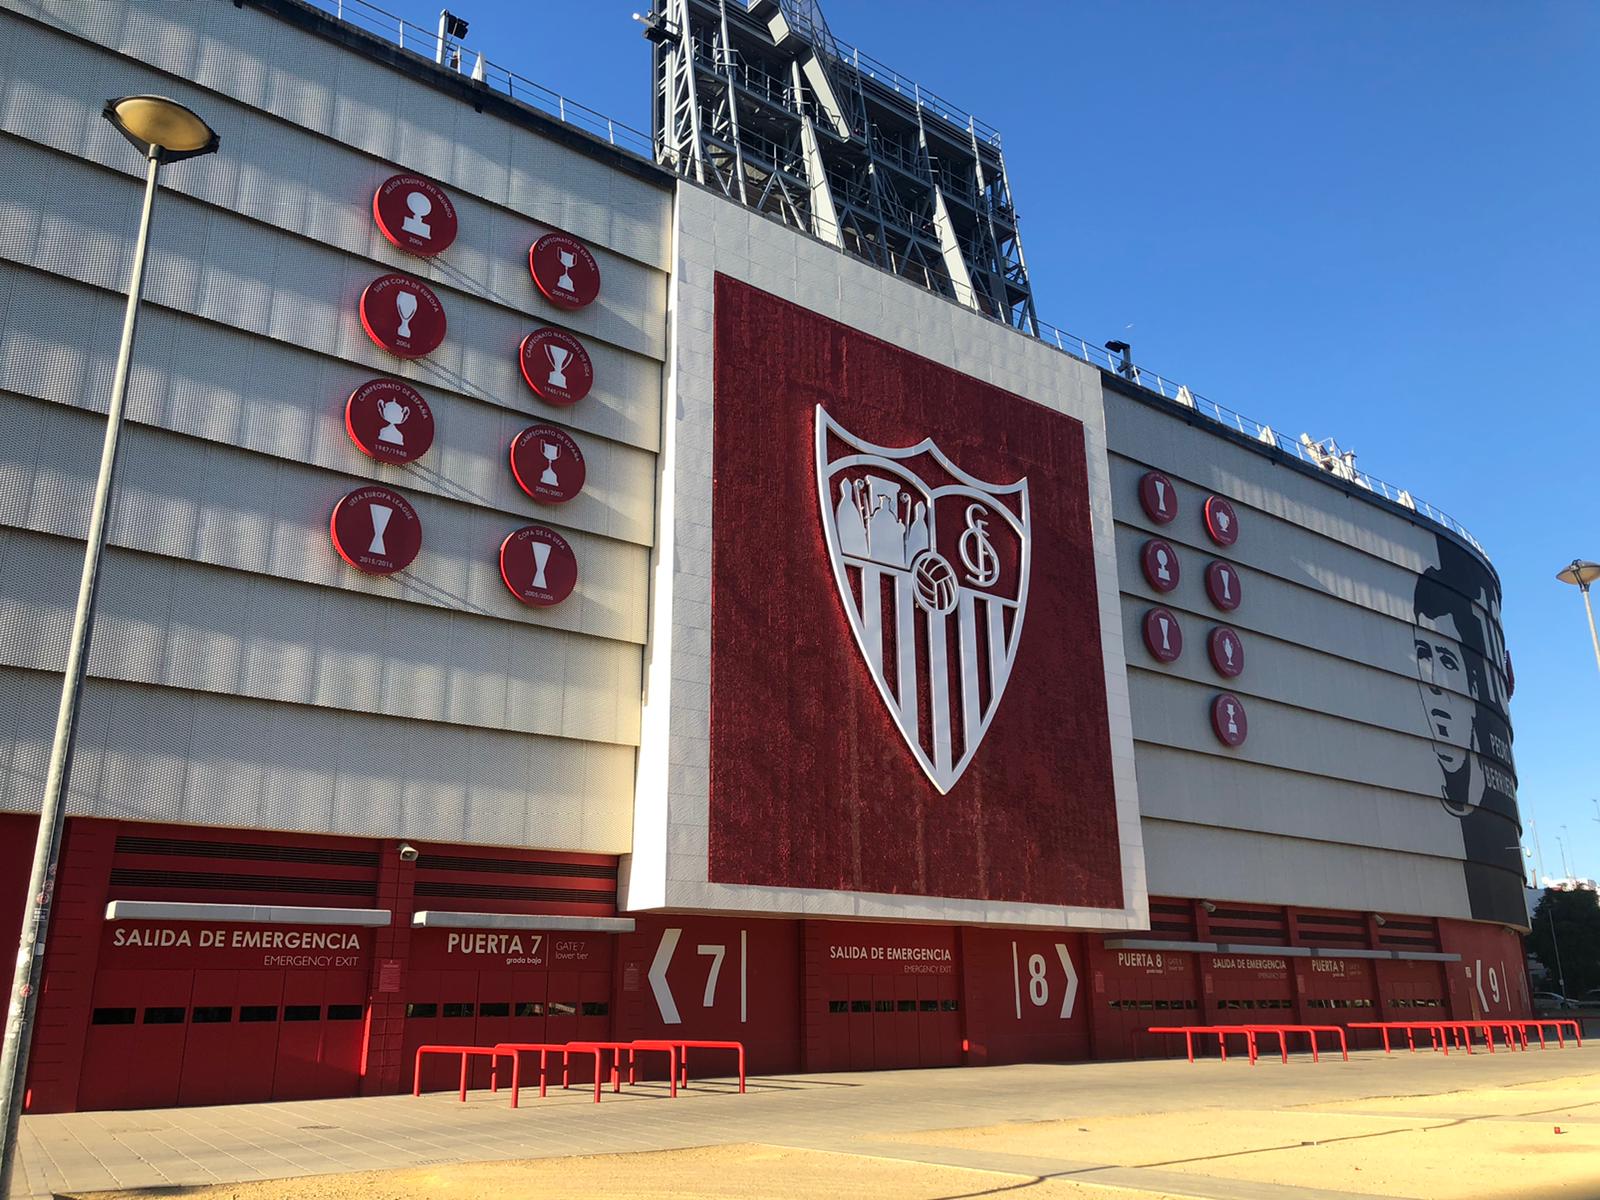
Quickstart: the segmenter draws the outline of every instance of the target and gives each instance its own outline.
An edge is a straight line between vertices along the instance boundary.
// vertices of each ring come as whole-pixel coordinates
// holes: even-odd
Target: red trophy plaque
[[[1177,619],[1171,611],[1163,607],[1156,607],[1147,611],[1142,623],[1144,641],[1151,655],[1161,663],[1170,663],[1180,658],[1183,648],[1183,635]]]
[[[546,327],[528,334],[521,343],[519,354],[520,369],[527,384],[541,399],[553,405],[562,406],[574,404],[587,395],[594,381],[594,368],[587,350],[577,338],[563,331]]]
[[[418,515],[406,499],[394,490],[378,485],[369,485],[348,493],[334,507],[330,524],[331,537],[336,550],[348,564],[368,574],[389,575],[404,569],[412,563],[421,549],[422,527]]]
[[[396,174],[380,185],[373,197],[374,220],[385,238],[398,248],[423,257],[431,257],[447,249],[456,237],[458,229],[457,216],[451,199],[436,183],[413,174]]]
[[[501,576],[507,587],[517,599],[530,606],[547,607],[559,604],[572,592],[577,580],[576,557],[569,543],[555,531],[539,525],[530,525],[515,531],[504,540],[500,552]]]
[[[1213,494],[1206,499],[1204,507],[1204,521],[1208,534],[1215,543],[1222,546],[1232,546],[1239,537],[1237,519],[1231,504],[1226,500]]]
[[[1179,562],[1175,551],[1170,544],[1160,539],[1150,539],[1145,544],[1141,553],[1141,563],[1145,577],[1152,588],[1161,593],[1171,592],[1178,584],[1180,576]]]
[[[572,499],[582,490],[587,475],[584,458],[574,439],[565,431],[547,424],[536,424],[522,431],[513,441],[510,448],[510,465],[517,483],[528,496],[541,503],[560,504]]]
[[[1236,631],[1228,627],[1220,626],[1213,629],[1208,637],[1208,653],[1213,666],[1218,673],[1227,678],[1234,678],[1240,675],[1244,668],[1244,653],[1241,641]]]
[[[567,234],[554,232],[543,236],[530,247],[530,270],[538,290],[551,302],[561,308],[576,309],[586,306],[597,297],[600,286],[600,271],[594,256],[584,244]]]
[[[1169,478],[1159,471],[1150,471],[1141,477],[1139,488],[1141,504],[1147,516],[1157,524],[1169,524],[1178,514],[1177,496]]]
[[[1214,559],[1207,567],[1204,574],[1207,593],[1214,605],[1224,611],[1232,611],[1238,608],[1242,600],[1242,586],[1237,571],[1233,564]]]
[[[1238,697],[1230,693],[1221,693],[1214,698],[1211,707],[1211,718],[1214,731],[1219,741],[1231,748],[1236,748],[1245,742],[1248,732],[1248,725],[1244,708]]]
[[[359,309],[363,327],[376,344],[398,357],[409,359],[422,357],[432,352],[442,343],[446,330],[445,312],[437,296],[424,283],[399,274],[380,275],[361,294]]]
[[[348,434],[361,451],[380,462],[401,465],[419,459],[431,446],[435,433],[431,410],[419,392],[399,380],[382,378],[372,380],[356,389],[347,400],[345,419]]]

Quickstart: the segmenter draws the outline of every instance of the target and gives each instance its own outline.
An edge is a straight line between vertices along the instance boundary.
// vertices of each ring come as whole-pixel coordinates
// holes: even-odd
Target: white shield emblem
[[[920,766],[940,793],[947,793],[961,777],[991,724],[1013,666],[1025,614],[1031,556],[1027,478],[1007,484],[986,483],[962,471],[929,438],[905,448],[878,447],[853,435],[817,406],[815,424],[818,499],[833,575],[858,645],[887,708]]]

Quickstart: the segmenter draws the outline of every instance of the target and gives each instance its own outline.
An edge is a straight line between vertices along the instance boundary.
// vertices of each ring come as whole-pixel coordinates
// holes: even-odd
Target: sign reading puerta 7
[[[716,289],[709,882],[1119,909],[1124,903],[1084,425],[1078,421],[719,275]]]

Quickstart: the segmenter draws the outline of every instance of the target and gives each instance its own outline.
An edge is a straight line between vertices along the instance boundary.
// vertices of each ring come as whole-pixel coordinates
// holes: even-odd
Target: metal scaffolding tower
[[[998,131],[833,37],[815,0],[655,0],[656,8],[642,21],[653,48],[654,83],[653,133],[659,160],[678,172],[903,277],[1030,333],[1039,332]]]

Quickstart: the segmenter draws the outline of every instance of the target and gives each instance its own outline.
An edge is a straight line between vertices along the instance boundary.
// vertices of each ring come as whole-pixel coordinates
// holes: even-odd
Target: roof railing
[[[1487,559],[1483,545],[1454,517],[1406,491],[1355,467],[1352,454],[1340,454],[1304,435],[1298,441],[1201,395],[1152,370],[1129,363],[1095,343],[1040,321],[1032,331],[1040,340],[1077,359],[1112,372],[1179,405],[1425,517],[1459,536]],[[651,136],[565,97],[543,85],[497,65],[453,39],[441,47],[438,31],[414,24],[366,0],[310,0],[338,18],[392,42],[428,63],[458,51],[461,71],[494,90],[649,161],[658,160]],[[840,58],[870,77],[959,126],[970,126],[980,139],[998,147],[999,132],[859,51],[829,37]],[[1001,319],[985,312],[988,302],[973,305],[975,297],[953,280],[949,282],[957,300],[997,321]]]

